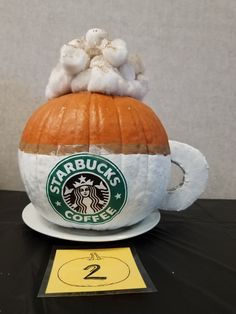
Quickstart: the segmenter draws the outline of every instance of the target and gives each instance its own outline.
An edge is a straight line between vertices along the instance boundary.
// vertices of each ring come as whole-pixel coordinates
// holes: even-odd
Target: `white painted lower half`
[[[87,225],[66,221],[51,207],[46,194],[46,184],[48,176],[55,165],[67,156],[42,155],[26,153],[19,150],[19,163],[22,179],[31,202],[44,218],[56,224],[67,227],[88,229],[101,230],[114,229],[134,224],[142,220],[154,210],[159,207],[166,194],[170,173],[171,164],[170,155],[166,156],[160,155],[132,154],[128,155],[120,154],[98,154],[113,162],[122,172],[127,182],[128,192],[128,196],[127,201],[121,212],[110,221],[104,224],[97,225],[87,224]]]

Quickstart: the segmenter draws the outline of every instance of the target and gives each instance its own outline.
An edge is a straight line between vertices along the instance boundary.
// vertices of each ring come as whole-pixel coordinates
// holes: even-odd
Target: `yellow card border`
[[[145,293],[156,292],[158,291],[154,285],[139,257],[136,250],[133,246],[121,246],[97,247],[94,244],[94,248],[86,247],[80,248],[76,247],[66,246],[60,247],[62,246],[53,246],[51,252],[46,270],[44,274],[40,288],[37,297],[41,298],[56,297],[81,296],[87,296],[110,295],[120,294],[141,293]],[[136,288],[121,290],[98,291],[84,292],[72,292],[54,293],[46,294],[46,290],[49,280],[53,265],[55,256],[57,250],[91,250],[91,251],[111,249],[118,249],[120,248],[129,248],[131,252],[139,272],[146,285],[146,288]]]

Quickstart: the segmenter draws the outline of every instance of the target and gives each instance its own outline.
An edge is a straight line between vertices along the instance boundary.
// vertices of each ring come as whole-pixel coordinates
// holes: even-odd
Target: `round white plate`
[[[158,210],[157,210],[152,213],[142,221],[132,226],[126,228],[122,228],[117,230],[101,231],[97,231],[77,229],[71,229],[59,226],[52,223],[43,218],[34,207],[31,202],[23,209],[22,216],[24,223],[32,229],[38,232],[49,236],[66,240],[74,241],[89,242],[103,242],[116,241],[131,238],[137,236],[146,232],[150,230],[157,225],[160,219],[160,214]]]

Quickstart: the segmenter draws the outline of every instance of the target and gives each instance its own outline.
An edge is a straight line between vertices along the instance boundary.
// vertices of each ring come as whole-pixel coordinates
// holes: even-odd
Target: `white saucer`
[[[160,214],[158,210],[157,210],[152,213],[142,221],[132,226],[115,230],[103,231],[98,231],[75,229],[71,229],[59,226],[52,223],[43,218],[34,207],[31,202],[23,209],[22,216],[24,223],[32,229],[38,232],[49,236],[66,240],[74,241],[89,242],[105,242],[116,241],[131,238],[137,236],[146,232],[150,230],[157,225],[160,219]]]

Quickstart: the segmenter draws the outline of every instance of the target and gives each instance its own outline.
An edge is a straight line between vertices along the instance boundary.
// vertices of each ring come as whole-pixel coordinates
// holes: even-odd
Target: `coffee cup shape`
[[[190,206],[205,189],[208,176],[208,165],[204,156],[196,149],[186,144],[168,140],[167,134],[160,120],[150,107],[138,100],[130,97],[112,96],[87,92],[80,92],[59,97],[51,100],[37,109],[31,116],[26,125],[21,138],[18,153],[21,176],[29,197],[33,205],[44,218],[55,224],[70,228],[101,230],[110,230],[130,226],[139,222],[156,210],[160,209],[169,210],[183,210]],[[171,170],[171,163],[177,164],[184,172],[183,182],[176,189],[168,190]]]

